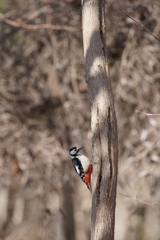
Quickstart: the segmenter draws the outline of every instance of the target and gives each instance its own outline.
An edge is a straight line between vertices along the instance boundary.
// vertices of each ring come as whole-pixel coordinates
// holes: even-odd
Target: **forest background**
[[[86,187],[77,176],[73,169],[68,151],[71,146],[84,146],[84,153],[91,158],[92,133],[90,126],[90,108],[87,87],[85,81],[85,72],[83,52],[81,14],[81,5],[80,0],[0,0],[0,7],[0,239],[15,240],[26,240],[30,239],[47,240],[90,240],[90,225],[91,195]],[[160,114],[160,42],[139,25],[120,10],[121,9],[131,17],[145,25],[147,29],[160,39],[160,4],[159,0],[120,1],[110,0],[106,2],[106,29],[107,49],[118,124],[119,144],[119,175],[117,193],[115,240],[160,240],[160,234],[160,123],[160,115],[147,115],[144,113]]]

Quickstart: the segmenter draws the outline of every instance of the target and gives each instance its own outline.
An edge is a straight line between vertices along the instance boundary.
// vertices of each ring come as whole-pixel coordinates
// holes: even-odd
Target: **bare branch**
[[[145,204],[153,206],[160,207],[160,204],[148,202],[146,201],[144,201],[140,199],[136,196],[137,197],[128,196],[130,195],[123,194],[119,192],[120,195],[126,197],[131,198]]]
[[[121,9],[119,10],[129,18],[135,22],[135,23],[139,25],[143,28],[156,39],[159,41],[160,41],[160,39],[151,32],[150,32],[146,26],[142,23],[138,22],[138,21],[131,17],[125,12]]]
[[[33,30],[44,29],[61,30],[73,32],[77,30],[75,29],[77,28],[68,26],[63,25],[63,26],[48,24],[41,24],[35,25],[31,24],[27,24],[14,21],[7,18],[6,18],[4,14],[0,13],[0,20],[1,20],[8,24],[9,25],[10,25],[17,28],[23,28],[29,30]]]
[[[143,115],[150,116],[160,116],[160,114],[156,114],[148,113],[137,110],[135,110],[135,112],[145,114]]]

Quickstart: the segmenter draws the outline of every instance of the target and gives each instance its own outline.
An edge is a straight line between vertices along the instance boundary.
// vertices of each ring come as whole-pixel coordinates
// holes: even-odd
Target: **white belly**
[[[84,174],[85,173],[87,172],[90,165],[89,159],[85,156],[82,154],[83,155],[79,155],[78,157],[81,162],[82,166],[84,170]]]

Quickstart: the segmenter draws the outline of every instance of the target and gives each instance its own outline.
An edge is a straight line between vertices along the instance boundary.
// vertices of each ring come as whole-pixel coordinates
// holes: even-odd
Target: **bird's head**
[[[73,148],[70,148],[69,153],[71,156],[75,156],[78,155],[79,151],[84,147],[79,148],[75,147],[71,147]]]

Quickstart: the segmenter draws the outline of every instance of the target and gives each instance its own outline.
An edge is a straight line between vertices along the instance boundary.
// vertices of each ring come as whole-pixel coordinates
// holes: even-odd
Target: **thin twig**
[[[123,194],[119,192],[120,195],[126,197],[131,198],[140,202],[148,205],[160,207],[160,204],[148,202],[146,201],[144,201],[140,199],[136,196],[137,197],[133,197],[128,195]]]
[[[145,114],[143,115],[150,116],[160,116],[160,114],[156,114],[148,113],[137,110],[135,110],[135,112]]]
[[[76,31],[76,28],[74,27],[67,26],[63,25],[63,26],[48,24],[41,24],[35,25],[31,24],[19,23],[15,21],[11,20],[7,18],[5,18],[5,15],[1,13],[0,14],[0,20],[1,20],[10,25],[14,27],[27,29],[28,30],[46,29],[59,30],[71,31],[72,32]]]
[[[151,32],[150,32],[146,26],[142,23],[139,22],[130,16],[125,12],[121,9],[119,10],[129,18],[135,22],[135,23],[139,25],[143,28],[156,39],[159,41],[160,41],[160,39]]]

